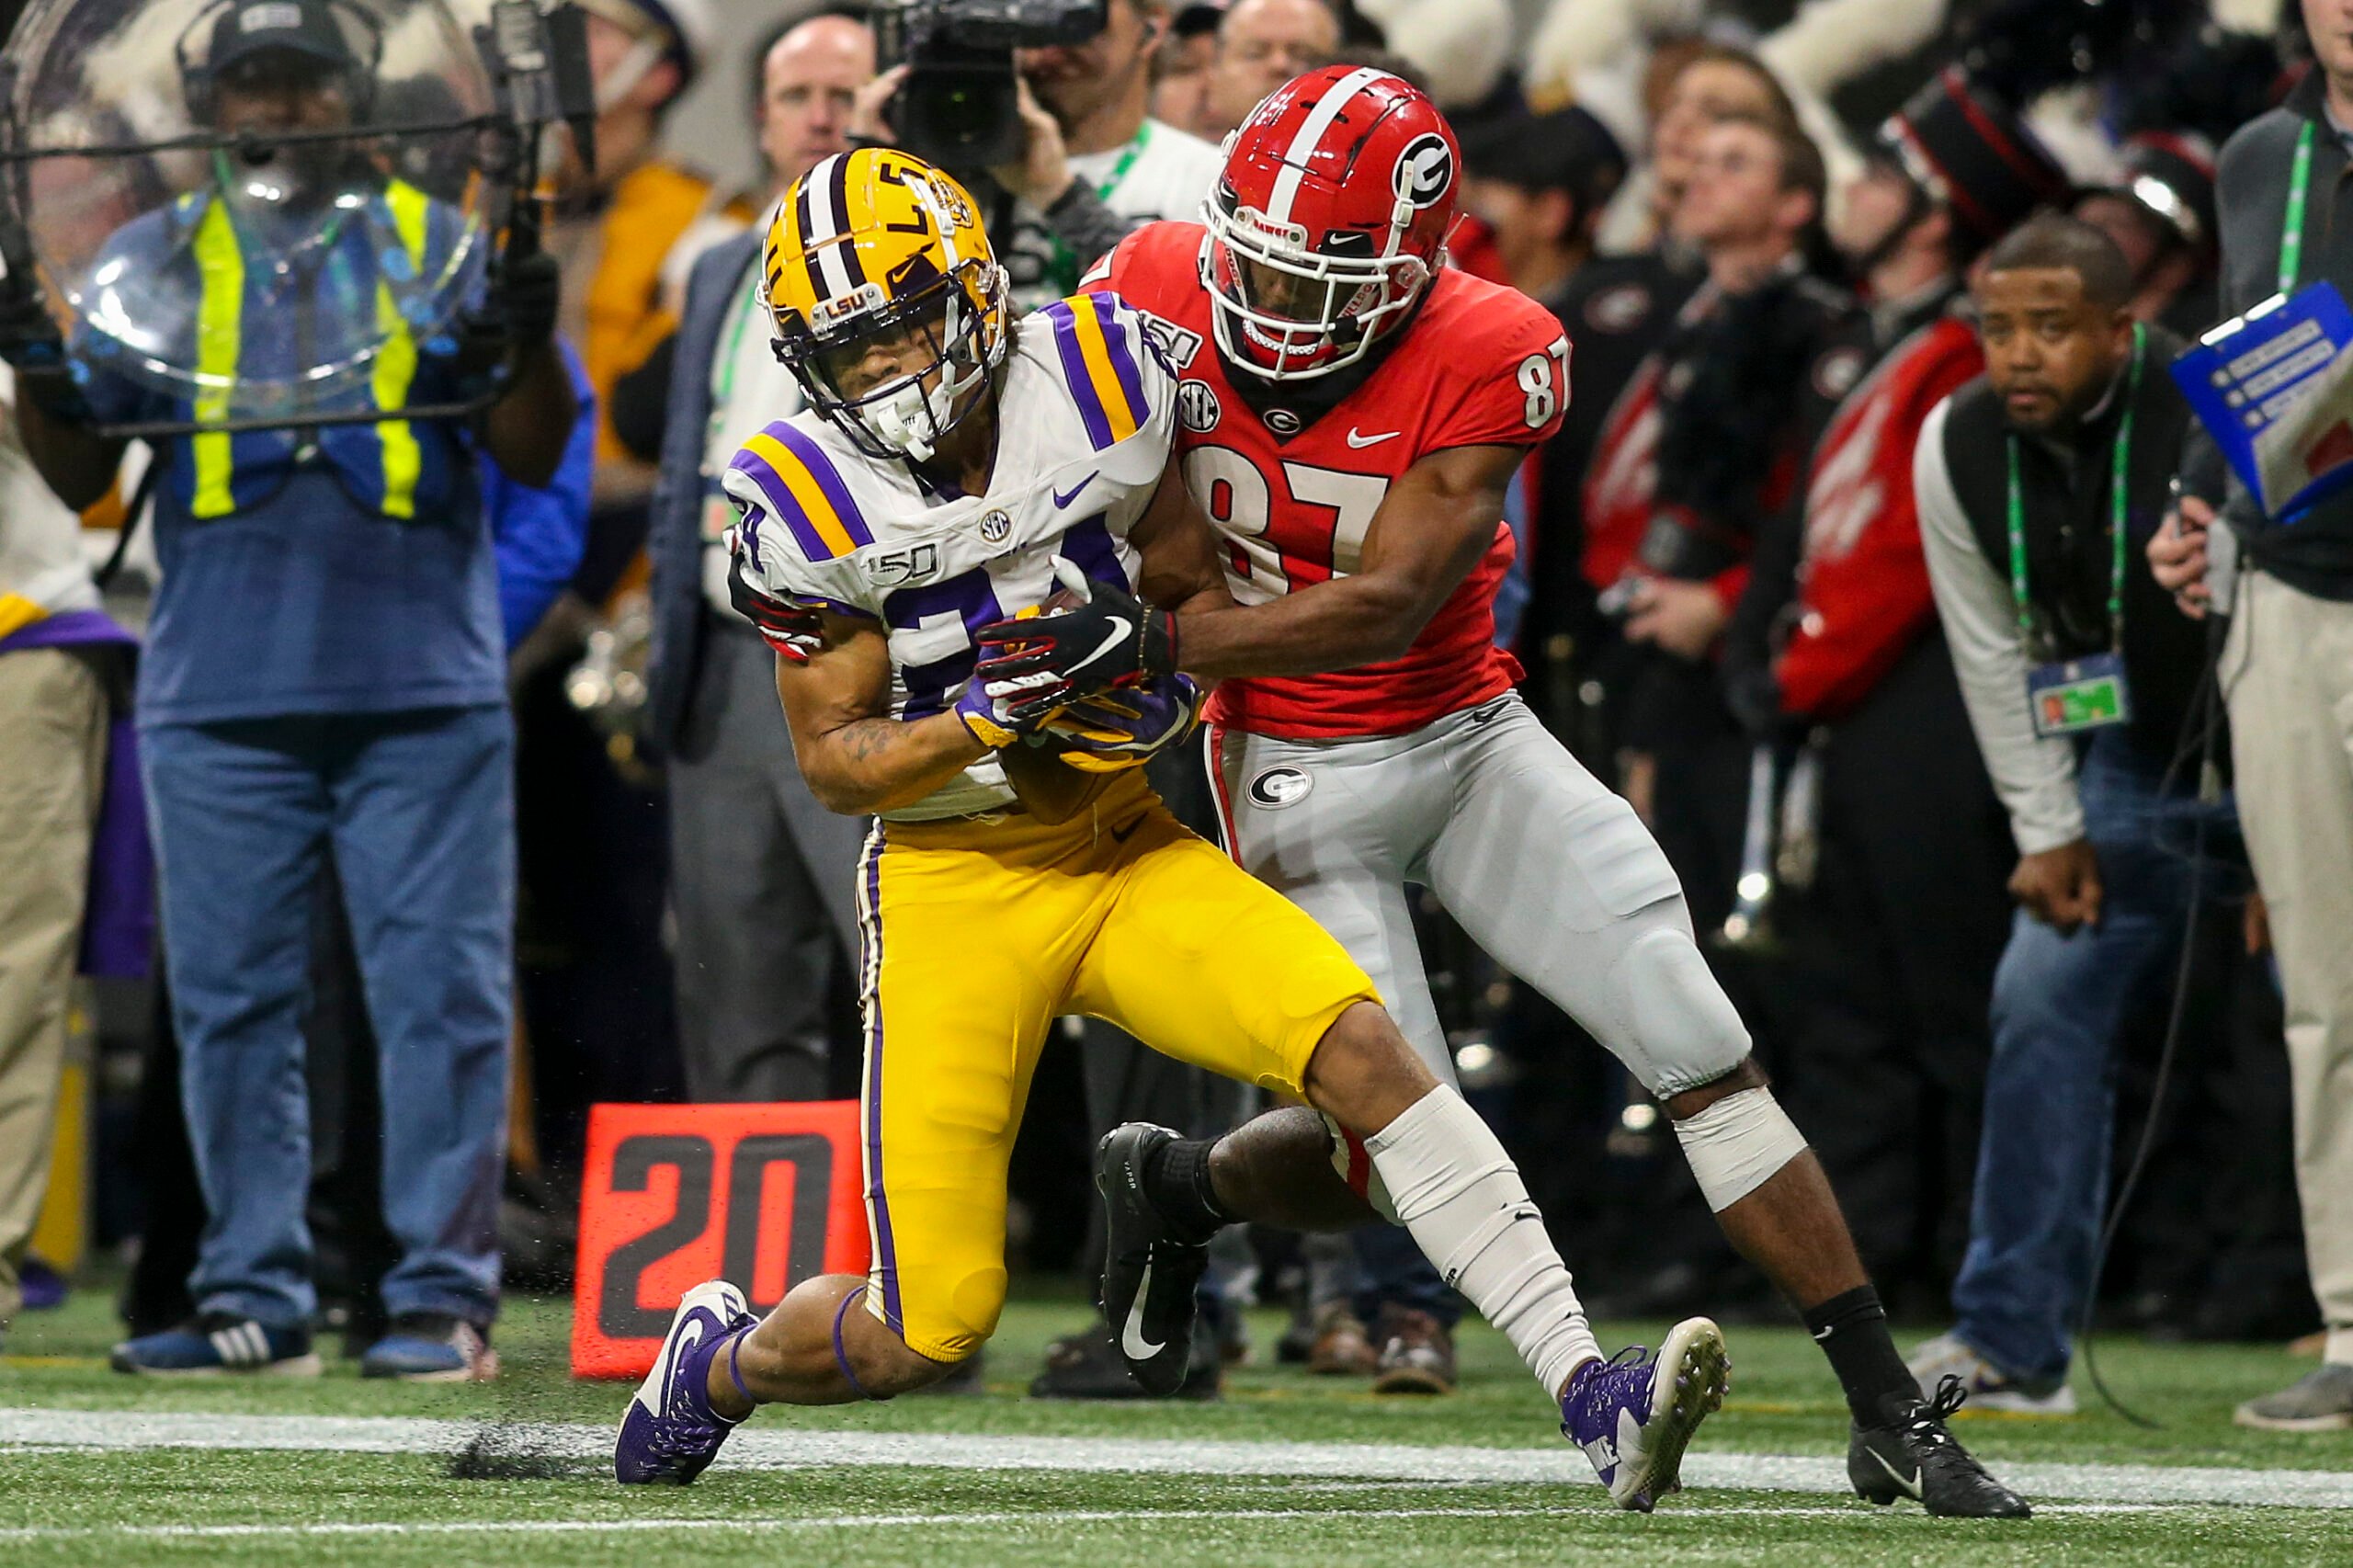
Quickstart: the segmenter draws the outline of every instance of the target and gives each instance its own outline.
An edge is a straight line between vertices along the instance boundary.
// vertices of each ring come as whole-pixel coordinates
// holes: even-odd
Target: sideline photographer
[[[996,6],[920,1],[876,14],[889,58],[894,35],[904,56],[860,94],[850,125],[854,142],[895,144],[962,173],[985,174],[972,190],[1009,279],[1014,308],[1024,312],[1075,291],[1081,275],[1132,228],[1163,218],[1190,219],[1210,194],[1222,165],[1213,145],[1149,116],[1153,62],[1170,28],[1165,0],[1113,0],[1025,8],[1018,26],[991,19],[983,37],[1066,40],[995,51],[961,42],[983,27],[969,17],[999,13]],[[924,98],[899,96],[911,80]],[[1009,54],[999,81],[992,61]],[[952,97],[956,114],[937,107]],[[899,125],[917,101],[916,118]]]
[[[200,376],[173,395],[115,370],[95,326],[68,348],[29,278],[0,300],[0,355],[17,367],[26,447],[44,479],[70,506],[85,506],[111,486],[127,444],[97,425],[215,423],[273,383],[301,387],[304,414],[375,415],[465,403],[504,368],[498,399],[472,422],[423,418],[156,436],[155,540],[164,572],[138,684],[142,759],[161,871],[169,983],[185,1059],[185,1105],[210,1218],[190,1286],[197,1319],[117,1346],[112,1364],[129,1373],[315,1369],[301,1018],[313,890],[333,848],[383,1062],[385,1220],[403,1253],[381,1289],[393,1324],[362,1363],[367,1375],[447,1380],[492,1376],[514,919],[512,735],[493,545],[481,498],[481,453],[523,485],[545,485],[565,450],[579,406],[553,338],[559,288],[552,260],[516,256],[446,334],[419,331],[401,302],[418,280],[452,277],[470,219],[383,168],[365,131],[377,87],[374,16],[350,0],[233,0],[199,17],[181,44],[190,123],[252,141],[211,153],[207,180],[107,240],[91,276],[164,315],[151,338]],[[371,361],[358,384],[320,381],[319,367]]]

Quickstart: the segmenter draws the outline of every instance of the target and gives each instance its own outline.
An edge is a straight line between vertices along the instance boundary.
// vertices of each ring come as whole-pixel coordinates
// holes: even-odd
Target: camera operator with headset
[[[230,0],[199,13],[179,42],[190,123],[251,140],[212,152],[207,181],[109,238],[92,276],[130,276],[187,318],[163,329],[199,379],[177,396],[134,383],[98,357],[109,340],[93,326],[69,350],[29,276],[0,296],[0,354],[17,367],[25,446],[45,480],[70,506],[85,506],[113,484],[126,442],[100,426],[221,424],[243,388],[318,384],[317,413],[362,422],[156,435],[156,545],[164,568],[136,699],[189,1129],[210,1218],[190,1286],[198,1318],[115,1347],[122,1372],[315,1371],[301,1028],[313,891],[332,846],[383,1062],[385,1220],[403,1254],[381,1286],[392,1329],[366,1354],[367,1375],[448,1380],[492,1375],[514,922],[513,752],[496,575],[477,453],[525,485],[545,485],[565,452],[580,405],[553,338],[560,280],[544,254],[512,256],[449,329],[427,334],[403,305],[415,281],[452,275],[469,219],[385,169],[365,138],[378,86],[381,33],[372,14],[347,0]],[[470,403],[503,365],[502,392],[473,419],[374,417]],[[316,368],[373,355],[374,372],[358,386],[319,383]]]
[[[1171,23],[1166,0],[1099,0],[1100,28],[1078,40],[1020,48],[1013,51],[1018,156],[985,165],[986,179],[968,183],[983,207],[983,222],[1010,279],[1013,309],[1026,312],[1075,291],[1080,276],[1133,227],[1162,218],[1190,219],[1211,190],[1222,165],[1214,145],[1149,116],[1153,64]],[[912,125],[897,137],[900,86],[926,69],[921,42],[860,95],[850,123],[853,142],[895,143],[965,173]],[[904,7],[909,16],[928,9],[953,19],[957,0],[934,7]],[[1071,7],[1063,37],[1086,25],[1082,7]]]

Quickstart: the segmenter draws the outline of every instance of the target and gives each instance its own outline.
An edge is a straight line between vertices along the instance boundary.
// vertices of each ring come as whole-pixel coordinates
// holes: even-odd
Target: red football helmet
[[[1219,346],[1230,361],[1269,381],[1309,379],[1354,364],[1405,322],[1442,259],[1443,242],[1456,214],[1459,153],[1454,134],[1431,99],[1401,77],[1373,68],[1331,65],[1299,76],[1270,95],[1226,141],[1224,171],[1208,204],[1201,268]]]

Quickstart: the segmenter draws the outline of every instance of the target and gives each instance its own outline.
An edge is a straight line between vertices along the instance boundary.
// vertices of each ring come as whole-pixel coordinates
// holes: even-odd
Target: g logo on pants
[[[1271,810],[1290,806],[1306,798],[1313,787],[1313,778],[1300,768],[1285,766],[1266,769],[1252,779],[1246,788],[1247,798],[1254,805]]]

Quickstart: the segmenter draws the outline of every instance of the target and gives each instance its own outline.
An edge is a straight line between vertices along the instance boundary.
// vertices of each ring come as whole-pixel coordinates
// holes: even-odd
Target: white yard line
[[[274,1525],[153,1526],[0,1528],[0,1542],[26,1543],[73,1540],[175,1540],[529,1534],[632,1534],[651,1532],[774,1531],[994,1527],[1040,1528],[1087,1523],[1336,1521],[1499,1518],[1608,1520],[1615,1516],[1605,1508],[1552,1509],[1515,1507],[1432,1507],[1389,1509],[1180,1509],[993,1511],[821,1516],[400,1522],[330,1522]],[[1687,1510],[1694,1521],[1734,1517],[1846,1517],[1869,1521],[1884,1516],[1859,1502],[1849,1506],[1741,1506]],[[2156,1512],[2153,1505],[2057,1505],[2039,1512],[2069,1515]]]
[[[1525,1449],[1226,1440],[795,1431],[778,1423],[751,1428],[732,1438],[719,1462],[725,1468],[786,1470],[814,1467],[905,1466],[951,1470],[1336,1478],[1446,1483],[1589,1482],[1582,1459],[1564,1447]],[[597,1461],[610,1456],[611,1428],[581,1425],[488,1425],[417,1419],[0,1409],[0,1447],[103,1450],[177,1449],[451,1454],[489,1433],[500,1452]],[[2035,1462],[1999,1465],[2002,1477],[2029,1498],[2121,1504],[2208,1504],[2353,1509],[2353,1472]],[[1685,1481],[1693,1487],[1838,1494],[1849,1491],[1842,1459],[1697,1451],[1685,1460]]]

